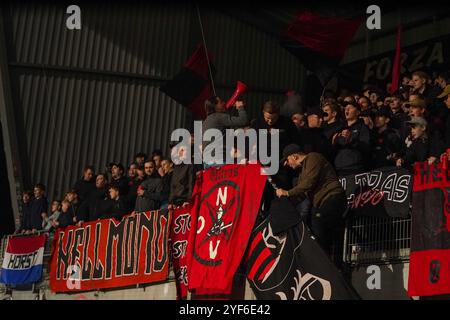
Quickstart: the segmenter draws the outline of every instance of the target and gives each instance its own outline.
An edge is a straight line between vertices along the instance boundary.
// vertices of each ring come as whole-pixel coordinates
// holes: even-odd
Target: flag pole
[[[212,75],[211,65],[210,64],[208,52],[205,39],[203,26],[199,8],[198,4],[196,2],[196,8],[199,21],[200,28],[202,37],[203,46],[205,51],[208,68],[210,79],[214,96],[216,96],[216,94],[214,82]]]

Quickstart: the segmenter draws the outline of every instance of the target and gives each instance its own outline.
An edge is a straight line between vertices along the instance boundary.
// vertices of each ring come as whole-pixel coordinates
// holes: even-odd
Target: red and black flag
[[[199,45],[193,54],[185,64],[180,72],[171,80],[160,87],[160,90],[179,103],[187,108],[199,119],[204,119],[206,115],[204,108],[204,101],[213,96],[213,93],[208,62],[209,59],[211,69],[211,73],[214,78],[215,69],[211,62],[212,58],[209,54],[207,58],[206,52],[203,46]]]
[[[401,69],[401,25],[399,25],[397,30],[396,47],[392,72],[392,79],[391,83],[390,92],[392,94],[396,92],[399,88]]]
[[[244,255],[260,206],[262,195],[267,176],[261,175],[261,166],[257,164],[239,165],[235,164],[211,168],[202,172],[197,179],[193,194],[194,203],[191,212],[191,231],[188,246],[188,268],[189,290],[197,290],[197,294],[202,293],[229,294],[232,287],[233,280]]]
[[[315,13],[309,10],[305,10],[298,14],[295,21],[288,26],[281,39],[281,45],[299,59],[305,67],[317,76],[323,87],[330,80],[344,55],[347,48],[352,40],[362,21],[361,19],[354,20],[337,17],[333,17]]]
[[[346,281],[319,245],[312,237],[307,227],[301,222],[289,227],[284,231],[277,230],[274,223],[286,213],[277,211],[284,207],[286,212],[292,212],[296,210],[287,198],[272,200],[272,204],[281,201],[280,205],[271,206],[269,216],[253,230],[246,256],[247,278],[257,299],[270,300],[274,299],[291,300],[350,300],[359,299],[357,293]],[[292,224],[287,222],[286,227]],[[275,212],[272,207],[276,208]]]
[[[440,164],[436,165],[426,163],[415,163],[415,171],[413,187],[412,208],[412,232],[408,288],[408,295],[413,296],[426,296],[446,294],[450,294],[450,171]]]

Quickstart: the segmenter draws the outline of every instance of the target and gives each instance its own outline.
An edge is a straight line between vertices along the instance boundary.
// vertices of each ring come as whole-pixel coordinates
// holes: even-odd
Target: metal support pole
[[[8,177],[12,207],[15,220],[16,229],[18,228],[19,220],[19,202],[21,198],[22,186],[23,186],[21,164],[19,153],[19,145],[16,133],[16,129],[13,103],[11,94],[10,79],[9,75],[4,23],[3,15],[3,11],[0,7],[0,119],[3,135]]]

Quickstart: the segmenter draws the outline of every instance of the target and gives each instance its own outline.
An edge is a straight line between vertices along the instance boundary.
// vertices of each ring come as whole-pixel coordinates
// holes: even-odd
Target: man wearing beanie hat
[[[290,144],[283,149],[282,158],[280,162],[281,166],[287,165],[293,169],[300,171],[297,185],[290,189],[286,190],[280,188],[275,191],[278,197],[286,196],[293,200],[301,202],[306,199],[310,199],[313,205],[311,219],[311,229],[324,250],[329,252],[334,237],[342,238],[343,222],[343,215],[347,207],[347,198],[333,167],[321,154],[313,152],[306,154],[297,144]]]

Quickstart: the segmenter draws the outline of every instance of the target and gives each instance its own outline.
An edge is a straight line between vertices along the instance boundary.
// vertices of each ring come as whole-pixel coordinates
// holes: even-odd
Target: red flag
[[[430,164],[424,162],[414,164],[414,172],[411,221],[411,246],[408,285],[408,296],[430,296],[441,295],[450,293],[450,253],[450,234],[448,227],[450,216],[450,171],[441,164]]]
[[[199,293],[214,293],[230,294],[233,279],[243,257],[260,205],[262,195],[267,177],[260,174],[261,167],[259,164],[239,165],[235,164],[205,170],[198,179],[193,194],[194,201],[191,212],[192,221],[187,253],[188,265],[188,276],[189,290],[195,290]]]
[[[391,94],[398,90],[399,86],[401,67],[401,25],[399,25],[398,28],[397,33],[396,48],[395,55],[392,72],[392,79],[391,83],[390,92]]]
[[[305,67],[316,74],[322,85],[326,84],[339,64],[361,23],[363,19],[348,19],[341,17],[331,17],[309,11],[303,11],[298,14],[295,21],[290,24],[282,36],[281,45],[299,59]]]

